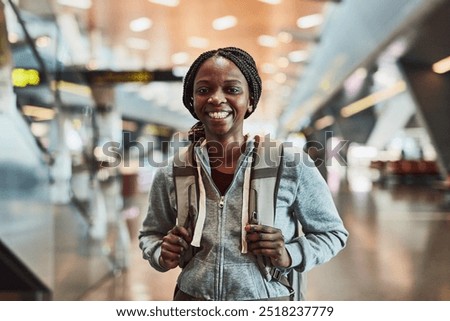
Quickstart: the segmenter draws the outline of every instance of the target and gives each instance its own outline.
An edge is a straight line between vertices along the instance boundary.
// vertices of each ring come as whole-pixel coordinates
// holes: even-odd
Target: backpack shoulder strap
[[[181,148],[179,152],[174,156],[173,167],[173,177],[176,196],[177,216],[177,220],[176,224],[194,231],[194,229],[197,219],[199,197],[198,182],[198,172],[194,157],[194,144],[190,144],[189,146]],[[183,268],[187,265],[197,250],[190,246],[190,250],[185,252],[181,258],[179,266]]]
[[[275,221],[277,195],[283,163],[282,159],[284,151],[284,147],[282,143],[276,140],[270,140],[269,135],[262,137],[257,136],[255,139],[256,146],[253,161],[249,195],[249,221],[253,223],[273,226]],[[272,266],[268,260],[262,256],[257,256],[257,262],[263,275],[269,280],[275,280],[287,287],[290,293],[290,299],[293,300],[296,292],[291,285],[290,280],[278,269]]]
[[[263,137],[255,136],[255,142],[256,146],[253,161],[251,176],[249,202],[249,220],[259,224],[273,226],[275,219],[277,193],[279,185],[280,175],[280,169],[282,164],[283,148],[283,144],[275,140],[270,140],[269,134]]]
[[[175,188],[177,212],[177,225],[187,227],[195,222],[195,218],[191,216],[196,213],[198,201],[198,188],[197,184],[198,174],[193,154],[193,143],[188,146],[181,148],[179,153],[174,156],[173,167],[173,177]],[[193,206],[196,210],[191,210]]]

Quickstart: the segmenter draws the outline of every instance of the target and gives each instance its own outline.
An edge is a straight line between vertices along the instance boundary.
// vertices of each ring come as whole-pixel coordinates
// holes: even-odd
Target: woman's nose
[[[225,96],[222,91],[217,91],[211,95],[208,100],[208,103],[215,105],[219,105],[226,102],[227,101]]]

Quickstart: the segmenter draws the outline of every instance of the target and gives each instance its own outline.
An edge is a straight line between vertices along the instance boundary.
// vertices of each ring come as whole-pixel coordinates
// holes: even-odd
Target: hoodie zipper
[[[222,210],[224,206],[224,197],[223,194],[220,198],[219,205],[219,209]]]
[[[230,189],[235,183],[237,178],[236,171],[232,180],[224,195],[222,195],[212,179],[211,175],[209,175],[205,167],[205,164],[201,160],[200,164],[209,181],[212,186],[216,191],[217,195],[220,195],[218,206],[219,217],[218,218],[219,244],[223,245],[222,238],[223,234],[224,236],[223,225],[224,227],[223,211],[225,203],[225,197]],[[222,299],[222,290],[223,292],[222,278],[224,266],[223,265],[223,257],[224,253],[222,245],[219,248],[218,258],[219,262],[218,267],[219,268],[218,273],[218,278],[216,284],[216,290],[218,300],[221,301]],[[237,170],[241,170],[243,162],[239,162]]]
[[[222,263],[223,263],[223,243],[222,239],[224,222],[223,217],[224,200],[225,196],[221,194],[220,200],[218,205],[219,211],[219,219],[218,217],[220,236],[219,256],[219,260],[218,269],[219,267],[218,276],[218,281],[217,292],[218,300],[221,301],[222,299],[222,293],[223,287],[222,283],[223,269],[224,267]]]

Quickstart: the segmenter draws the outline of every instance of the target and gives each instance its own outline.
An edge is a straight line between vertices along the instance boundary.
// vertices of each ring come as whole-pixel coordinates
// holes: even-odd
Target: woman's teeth
[[[227,117],[229,113],[227,112],[210,112],[208,113],[209,117],[216,119],[222,119]]]

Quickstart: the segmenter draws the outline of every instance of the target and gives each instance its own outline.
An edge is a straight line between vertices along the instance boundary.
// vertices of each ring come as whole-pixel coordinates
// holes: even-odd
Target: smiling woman
[[[178,267],[182,268],[174,295],[174,300],[293,300],[295,291],[301,292],[301,288],[294,289],[287,277],[293,270],[303,272],[331,259],[345,246],[348,234],[336,209],[326,183],[315,166],[308,162],[298,161],[297,156],[304,154],[300,149],[282,148],[283,154],[272,154],[277,143],[243,134],[243,121],[254,112],[261,94],[262,84],[253,58],[243,49],[229,47],[204,52],[193,62],[184,79],[183,101],[185,106],[199,122],[193,128],[192,143],[189,148],[174,156],[169,166],[160,169],[155,175],[150,193],[150,204],[139,238],[143,256],[158,271],[165,272]],[[265,164],[276,162],[279,167],[258,167],[258,163]],[[257,175],[267,179],[265,183],[255,184]],[[277,159],[266,159],[267,155],[277,155]],[[303,227],[301,237],[297,228],[299,224]],[[276,171],[270,178],[267,170]],[[303,298],[302,293],[297,293],[297,298]]]
[[[247,81],[242,73],[239,69],[233,62],[218,55],[215,55],[205,61],[198,70],[194,80],[193,111],[198,119],[204,124],[205,128],[206,139],[220,141],[224,146],[229,142],[235,142],[242,143],[243,139],[243,118],[252,113],[253,109],[252,97],[250,97]]]
[[[248,53],[241,49],[232,47],[231,47],[208,51],[200,55],[193,63],[185,76],[183,96],[183,102],[185,106],[195,118],[198,118],[193,108],[194,98],[194,91],[195,77],[198,77],[198,73],[200,68],[204,62],[213,57],[217,58],[221,57],[226,59],[216,61],[218,66],[224,66],[230,63],[234,64],[239,78],[242,75],[248,88],[252,104],[255,109],[260,99],[262,88],[262,83],[254,60]],[[250,116],[250,113],[245,116]]]
[[[228,47],[215,50],[207,51],[200,55],[193,63],[185,76],[183,98],[184,105],[199,122],[193,127],[192,132],[197,134],[195,140],[200,138],[199,133],[204,133],[207,140],[219,142],[216,155],[226,155],[225,150],[230,149],[229,156],[233,159],[225,159],[225,163],[236,163],[238,154],[231,151],[244,143],[243,126],[243,120],[253,113],[259,101],[262,90],[262,83],[254,59],[244,50],[233,47]],[[233,172],[234,166],[220,169],[224,172]]]

